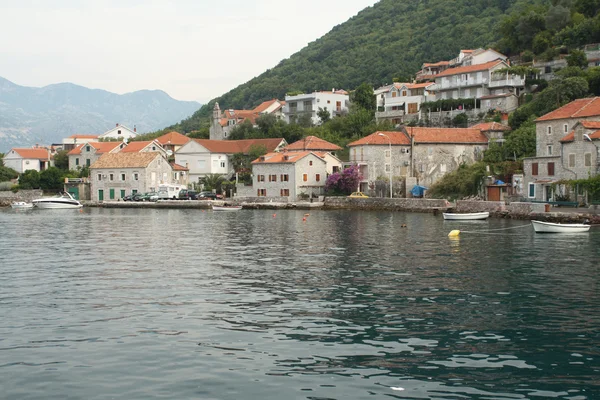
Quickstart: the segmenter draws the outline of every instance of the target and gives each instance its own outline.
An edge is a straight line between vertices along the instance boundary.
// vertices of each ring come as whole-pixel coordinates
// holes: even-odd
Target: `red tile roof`
[[[291,144],[285,147],[285,150],[290,151],[306,150],[315,151],[338,151],[343,149],[338,146],[323,139],[319,138],[315,136],[307,136],[302,139]]]
[[[153,140],[151,141],[133,141],[126,145],[121,151],[123,153],[130,153],[139,152],[154,142],[156,142]],[[159,142],[155,144],[159,145]]]
[[[86,139],[96,139],[100,136],[99,135],[83,134],[75,134],[68,137],[73,139],[77,138]]]
[[[259,114],[265,111],[275,103],[279,101],[280,105],[277,109],[281,108],[281,102],[277,99],[271,99],[273,100],[269,100],[262,103],[253,110],[254,113],[258,113]]]
[[[284,163],[295,163],[308,155],[313,154],[323,160],[325,153],[316,152],[308,151],[303,151],[301,152],[297,152],[269,153],[262,156],[252,162],[252,164],[261,164]]]
[[[490,131],[510,131],[511,129],[510,127],[496,122],[488,122],[486,123],[482,123],[472,126],[471,129],[478,129],[483,132]]]
[[[270,139],[256,139],[234,140],[220,140],[198,139],[193,139],[198,143],[213,153],[224,153],[228,154],[243,153],[248,153],[253,146],[264,146],[268,152],[272,152],[276,150],[279,145],[283,142],[285,143],[283,138],[272,138]]]
[[[571,131],[569,134],[564,137],[560,139],[560,142],[570,142],[574,141],[574,131]],[[593,140],[597,139],[600,140],[600,130],[599,130],[589,134],[587,135]]]
[[[479,129],[465,128],[434,128],[412,127],[407,127],[406,129],[409,135],[414,136],[414,140],[416,144],[435,143],[462,144],[488,144],[488,139]]]
[[[355,146],[368,145],[387,145],[391,142],[392,145],[400,145],[407,146],[411,144],[410,138],[403,132],[393,131],[379,132],[379,131],[355,141],[348,144],[349,147]],[[388,135],[386,136],[381,135]]]
[[[600,121],[581,121],[582,126],[587,129],[600,129]]]
[[[189,171],[189,169],[185,167],[180,165],[173,162],[170,163],[170,164],[174,172],[175,171]]]
[[[96,150],[95,153],[97,154],[101,154],[110,152],[123,143],[119,141],[111,141],[109,142],[95,142],[83,143],[79,145],[70,151],[67,155],[77,155],[82,154],[82,150],[84,146],[90,146]]]
[[[255,126],[256,120],[260,115],[252,110],[238,110],[228,109],[224,111],[224,117],[220,120],[221,126],[225,126],[228,124],[228,120],[236,120],[237,124],[244,122],[247,120],[251,122]]]
[[[600,97],[595,97],[591,98],[577,99],[537,119],[536,122],[548,121],[552,120],[574,118],[582,118],[596,116],[600,116]]]
[[[447,66],[449,65],[449,61],[438,61],[440,62],[432,63],[425,63],[424,62],[423,67],[430,67],[443,66]]]
[[[161,136],[156,139],[161,145],[170,145],[181,146],[187,143],[191,139],[188,137],[175,131],[172,131]]]
[[[467,66],[452,68],[447,69],[436,76],[436,78],[439,77],[449,76],[473,72],[482,71],[488,70],[502,63],[505,64],[505,62],[499,59],[485,63]]]
[[[14,148],[10,150],[13,151],[20,155],[24,159],[30,159],[49,160],[49,153],[47,149],[43,148]]]

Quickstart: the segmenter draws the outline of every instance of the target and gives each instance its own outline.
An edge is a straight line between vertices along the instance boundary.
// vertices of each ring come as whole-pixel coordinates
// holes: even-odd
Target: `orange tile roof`
[[[578,99],[571,102],[535,120],[537,122],[547,121],[559,119],[578,118],[582,118],[596,116],[600,116],[600,97],[594,97],[592,98],[588,98]]]
[[[282,138],[271,138],[269,139],[256,139],[234,140],[221,140],[199,139],[193,139],[198,143],[207,149],[211,152],[216,153],[234,154],[237,153],[248,153],[252,146],[264,146],[268,152],[274,152],[284,139]]]
[[[100,154],[107,153],[113,150],[122,144],[122,142],[111,141],[109,142],[95,142],[83,143],[79,145],[70,151],[67,155],[77,155],[82,154],[82,150],[84,146],[88,146],[88,145],[92,147],[96,150],[95,154]]]
[[[415,143],[421,144],[428,143],[440,143],[463,144],[474,144],[472,143],[484,144],[488,144],[488,139],[479,129],[465,128],[435,128],[413,127],[407,127],[406,129],[409,135],[413,136]]]
[[[10,150],[15,152],[25,159],[30,159],[49,160],[49,153],[47,149],[43,148],[14,148]]]
[[[133,153],[126,153],[121,152],[117,153],[107,153],[103,155],[95,162],[90,167],[90,169],[107,168],[145,168],[158,157],[162,157],[161,155],[155,152]]]
[[[440,62],[432,63],[425,63],[424,62],[423,67],[432,67],[441,66],[445,66],[449,65],[449,61],[438,61]]]
[[[271,99],[273,100],[269,100],[262,103],[253,110],[254,113],[258,113],[259,114],[263,112],[269,108],[269,107],[280,100],[277,99]],[[281,108],[281,104],[279,108],[278,106],[278,109]]]
[[[500,59],[481,64],[467,66],[452,68],[447,69],[436,76],[436,78],[439,77],[450,76],[454,75],[467,73],[487,70],[492,68],[501,63],[505,63]]]
[[[410,138],[403,132],[397,131],[391,131],[381,132],[379,131],[355,141],[348,144],[349,147],[355,146],[368,145],[387,145],[391,142],[392,145],[402,145],[407,146],[411,144]],[[387,137],[379,135],[380,133],[388,136]]]
[[[495,122],[488,122],[486,123],[482,123],[472,126],[471,129],[478,129],[483,132],[490,131],[508,131],[512,129],[508,126]]]
[[[430,82],[427,82],[423,83],[414,83],[407,85],[407,88],[410,89],[414,89],[425,88],[434,84],[435,83]]]
[[[189,169],[185,167],[180,165],[173,162],[170,163],[170,164],[173,170],[176,171],[189,171]]]
[[[95,139],[99,137],[99,135],[83,134],[75,134],[68,137],[73,139],[77,138],[86,139]]]
[[[338,146],[323,139],[319,138],[315,136],[307,136],[302,139],[291,144],[285,147],[285,151],[290,151],[307,150],[314,151],[338,151],[343,149]]]
[[[185,144],[191,139],[188,137],[175,131],[172,131],[161,136],[156,139],[161,145],[171,145],[180,146]]]
[[[120,151],[123,153],[128,153],[139,152],[154,142],[156,142],[153,140],[151,141],[134,141],[130,142]]]
[[[276,153],[272,152],[260,157],[252,162],[252,164],[262,164],[285,163],[295,163],[308,155],[313,154],[321,159],[325,157],[324,153],[309,151],[304,151],[300,152],[288,152]]]
[[[570,142],[574,141],[574,131],[571,131],[569,134],[564,137],[560,139],[560,142]],[[599,130],[589,134],[587,135],[593,140],[597,139],[600,140],[600,130]]]
[[[254,126],[256,120],[260,115],[252,110],[235,110],[229,109],[224,111],[224,118],[222,118],[220,122],[222,126],[226,126],[229,119],[230,120],[236,120],[238,124],[247,120],[249,120]]]
[[[584,128],[589,129],[600,129],[600,121],[581,121],[580,123],[582,124]]]

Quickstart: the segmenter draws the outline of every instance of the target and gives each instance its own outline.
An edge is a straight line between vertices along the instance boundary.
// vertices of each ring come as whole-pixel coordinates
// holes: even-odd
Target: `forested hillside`
[[[550,0],[382,0],[344,23],[335,27],[326,35],[312,43],[266,72],[205,105],[189,119],[169,128],[187,132],[199,129],[203,118],[209,116],[215,101],[228,108],[252,108],[264,100],[274,98],[283,99],[286,92],[295,91],[309,92],[334,88],[354,89],[365,81],[374,86],[392,82],[394,77],[408,78],[416,72],[424,62],[452,59],[462,49],[490,46],[501,37],[497,27],[502,18],[531,4],[549,5]],[[310,21],[290,21],[290,29],[300,29],[310,25]]]

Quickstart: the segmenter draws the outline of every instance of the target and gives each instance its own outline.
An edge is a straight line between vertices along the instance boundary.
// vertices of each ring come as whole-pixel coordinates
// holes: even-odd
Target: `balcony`
[[[488,79],[468,79],[466,80],[461,80],[453,82],[443,81],[435,85],[433,89],[430,88],[429,90],[437,90],[454,89],[463,88],[471,86],[484,86],[488,84]]]
[[[375,113],[375,115],[376,119],[397,118],[401,117],[405,115],[405,112],[402,110],[389,110],[385,111],[379,111]]]
[[[508,79],[504,78],[506,79],[493,80],[489,82],[489,87],[491,88],[504,87],[519,87],[525,86],[525,78],[519,77],[509,77]]]

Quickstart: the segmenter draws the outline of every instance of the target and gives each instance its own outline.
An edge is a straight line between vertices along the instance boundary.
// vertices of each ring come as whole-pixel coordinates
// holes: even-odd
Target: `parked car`
[[[155,192],[148,192],[146,193],[137,193],[132,197],[133,201],[158,201],[158,194]]]
[[[197,192],[192,190],[183,189],[179,191],[178,197],[179,199],[190,200],[197,200],[198,198],[198,194]]]
[[[135,195],[136,194],[129,194],[131,195],[127,195],[122,198],[123,201],[134,201],[134,199],[133,199]]]
[[[347,197],[352,198],[367,198],[370,197],[361,192],[353,192],[352,194]]]
[[[215,193],[208,191],[203,191],[198,194],[198,200],[214,200],[218,198],[218,197]]]

